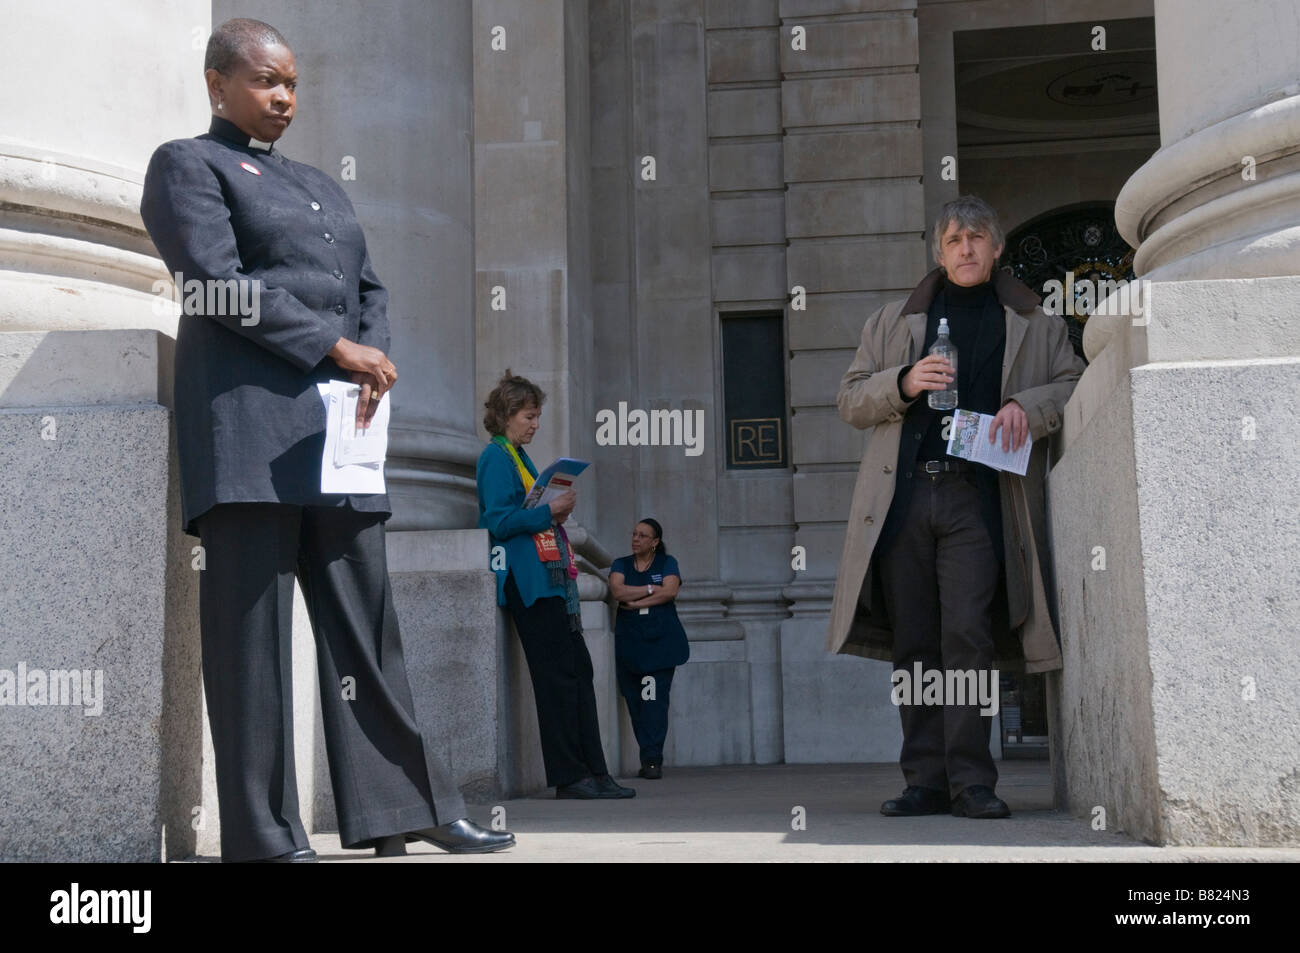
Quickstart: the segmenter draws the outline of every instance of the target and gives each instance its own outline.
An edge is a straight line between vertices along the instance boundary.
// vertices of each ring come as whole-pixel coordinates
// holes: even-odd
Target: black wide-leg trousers
[[[561,786],[608,773],[601,740],[593,681],[594,670],[584,636],[570,629],[565,599],[558,597],[541,598],[526,607],[512,573],[508,574],[505,589],[507,604],[524,650],[534,691],[542,751],[548,786]]]
[[[883,594],[894,631],[893,658],[895,669],[913,675],[916,661],[924,670],[990,671],[993,663],[992,608],[1001,567],[981,513],[981,494],[972,477],[960,473],[918,474],[900,531],[878,559]],[[989,749],[991,717],[980,714],[980,704],[927,705],[905,703],[899,706],[903,735],[900,763],[906,784],[948,792],[953,798],[970,785],[996,786],[997,770]]]
[[[326,748],[342,846],[364,847],[377,838],[446,823],[465,816],[464,802],[441,762],[431,757],[415,717],[386,563],[383,514],[361,513],[349,507],[316,507],[269,503],[217,504],[197,520],[205,558],[199,586],[203,677],[215,755],[223,860],[236,861],[269,857],[309,846],[299,814],[294,761],[291,645],[294,578],[301,584],[315,637]]]

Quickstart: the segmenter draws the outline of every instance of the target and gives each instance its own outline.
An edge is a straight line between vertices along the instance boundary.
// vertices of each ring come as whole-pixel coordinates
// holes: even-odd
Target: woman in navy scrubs
[[[619,603],[616,624],[616,666],[619,688],[626,702],[640,749],[641,769],[638,775],[649,780],[662,778],[663,746],[667,734],[669,697],[675,667],[685,663],[690,655],[687,638],[673,604],[682,581],[676,560],[665,551],[660,523],[648,518],[637,523],[632,534],[632,554],[613,561],[609,576],[610,590]]]

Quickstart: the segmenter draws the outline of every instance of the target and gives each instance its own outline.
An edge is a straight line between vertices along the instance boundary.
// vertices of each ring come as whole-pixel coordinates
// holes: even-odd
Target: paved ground
[[[517,834],[518,846],[500,854],[474,856],[449,855],[425,844],[409,846],[409,856],[383,862],[420,863],[790,861],[1153,861],[1300,861],[1300,849],[1164,848],[1150,846],[1117,833],[1092,830],[1089,821],[1053,810],[1046,762],[1001,762],[998,792],[1014,813],[1006,820],[975,820],[944,815],[919,818],[886,818],[878,813],[880,802],[902,791],[897,765],[789,765],[667,769],[663,781],[622,780],[638,790],[637,798],[624,801],[555,801],[552,793],[504,802],[506,826]],[[321,834],[310,838],[322,861],[374,861],[368,852],[343,851],[335,835]],[[470,806],[471,815],[483,825],[491,821],[493,805]],[[805,809],[806,829],[793,830],[794,808]]]

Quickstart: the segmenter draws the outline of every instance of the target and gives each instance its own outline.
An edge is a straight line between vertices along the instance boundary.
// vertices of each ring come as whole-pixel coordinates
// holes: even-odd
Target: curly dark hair
[[[514,375],[508,367],[496,386],[489,394],[484,403],[486,412],[483,419],[484,428],[492,435],[504,435],[508,420],[518,411],[529,406],[535,406],[540,409],[545,401],[545,394],[539,387],[524,377]]]

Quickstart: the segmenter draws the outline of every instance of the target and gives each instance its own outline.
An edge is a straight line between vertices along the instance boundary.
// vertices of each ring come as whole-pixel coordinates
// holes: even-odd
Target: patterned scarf
[[[580,633],[582,629],[580,601],[577,584],[578,571],[574,554],[562,525],[553,523],[550,528],[533,536],[539,559],[548,571],[551,586],[564,586],[566,607],[571,631]],[[491,440],[508,452],[513,460],[526,492],[531,491],[535,481],[513,444],[502,435],[495,435]]]

